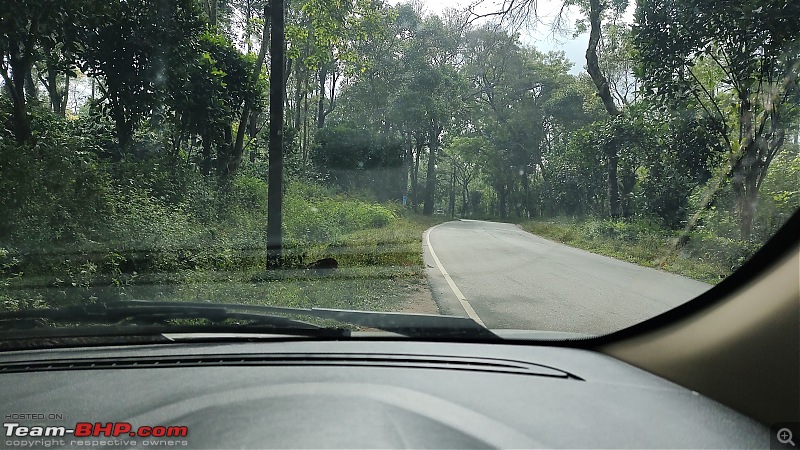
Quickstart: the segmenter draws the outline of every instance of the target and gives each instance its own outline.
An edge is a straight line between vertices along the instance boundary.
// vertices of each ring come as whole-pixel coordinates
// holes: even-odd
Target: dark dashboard
[[[384,341],[287,341],[278,342],[179,344],[4,352],[0,357],[0,401],[7,424],[10,417],[38,419],[15,421],[21,426],[71,426],[78,422],[100,423],[121,422],[135,427],[161,425],[186,427],[187,437],[161,437],[158,444],[191,448],[615,448],[752,448],[769,447],[768,428],[714,401],[617,360],[591,351],[567,348],[515,345]],[[155,443],[142,437],[118,439],[102,435],[65,438],[66,446],[88,445],[95,446],[139,447]],[[34,437],[7,436],[6,445],[20,439],[35,447]]]

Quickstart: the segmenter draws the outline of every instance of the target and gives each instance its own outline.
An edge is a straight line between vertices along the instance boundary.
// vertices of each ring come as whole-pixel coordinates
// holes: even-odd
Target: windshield
[[[102,327],[108,332],[144,326],[296,332],[303,334],[388,331],[419,339],[434,336],[495,338],[504,330],[552,332],[551,336],[591,336],[620,330],[684,304],[735,272],[800,208],[800,3],[768,0],[574,1],[523,2],[262,0],[7,1],[0,7],[0,332],[69,330]]]

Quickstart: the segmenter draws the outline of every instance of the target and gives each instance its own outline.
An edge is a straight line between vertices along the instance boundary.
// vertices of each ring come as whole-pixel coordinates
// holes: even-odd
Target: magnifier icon
[[[777,433],[776,437],[778,441],[782,444],[789,444],[793,446],[796,446],[792,439],[793,438],[792,431],[787,428],[781,428]]]

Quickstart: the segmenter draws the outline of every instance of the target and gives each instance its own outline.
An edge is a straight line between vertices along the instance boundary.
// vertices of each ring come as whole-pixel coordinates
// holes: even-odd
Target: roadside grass
[[[714,285],[729,275],[745,261],[755,249],[752,244],[733,239],[725,239],[700,231],[691,233],[687,244],[676,252],[672,243],[677,236],[677,232],[666,230],[652,223],[591,218],[580,220],[565,218],[559,218],[550,220],[532,220],[519,222],[519,226],[528,232],[574,247],[648,267],[654,268],[681,275]]]
[[[289,268],[276,271],[264,270],[264,257],[243,257],[234,253],[229,257],[236,264],[161,272],[141,273],[124,285],[119,283],[112,274],[99,273],[81,283],[54,286],[51,276],[26,276],[13,281],[6,291],[5,309],[20,309],[38,304],[52,306],[103,300],[120,300],[133,299],[159,301],[185,301],[279,306],[303,308],[318,307],[378,311],[408,312],[416,296],[427,290],[422,254],[422,234],[428,227],[448,220],[443,217],[426,217],[398,209],[387,223],[343,233],[330,242],[316,242],[291,251],[303,254],[297,257],[307,263],[323,257],[337,258],[340,268],[333,270],[306,270],[296,263]],[[262,244],[250,246],[246,253],[251,256],[266,252]]]
[[[307,261],[330,256],[338,260],[339,268],[334,270],[313,270],[295,269],[268,271],[258,268],[226,275],[214,272],[195,272],[191,274],[192,279],[176,285],[176,289],[168,294],[154,296],[159,300],[219,301],[247,304],[308,308],[312,307],[401,312],[408,307],[410,297],[427,288],[422,257],[422,234],[428,227],[447,219],[426,217],[408,213],[400,216],[385,226],[358,230],[346,234],[333,242],[319,244],[307,251]]]

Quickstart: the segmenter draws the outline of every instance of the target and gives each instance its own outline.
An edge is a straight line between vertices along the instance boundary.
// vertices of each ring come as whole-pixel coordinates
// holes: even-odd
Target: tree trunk
[[[290,110],[290,97],[288,94],[288,83],[290,76],[292,72],[293,64],[293,59],[288,57],[287,56],[284,68],[284,78],[283,82],[284,90],[282,98],[284,99],[284,113]]]
[[[267,269],[277,269],[284,265],[283,246],[283,168],[284,158],[283,140],[285,83],[286,79],[283,72],[286,67],[284,59],[284,41],[285,37],[284,26],[284,0],[270,0],[269,8],[265,7],[265,16],[272,18],[273,23],[271,28],[270,47],[271,58],[270,65],[270,100],[269,111],[270,127],[268,157],[268,203],[267,226]],[[271,16],[266,15],[267,11]]]
[[[525,199],[525,210],[528,218],[529,218],[535,215],[535,208],[532,204],[530,196],[530,183],[528,169],[526,166],[526,172],[522,176],[522,182]]]
[[[601,26],[603,6],[600,0],[590,0],[590,11],[589,15],[590,27],[590,37],[585,55],[587,62],[587,71],[596,87],[598,94],[607,112],[612,118],[620,114],[620,111],[614,102],[607,79],[603,74],[600,68],[597,51],[601,35]],[[607,165],[607,185],[610,216],[615,218],[620,216],[620,202],[617,173],[618,159],[616,144],[611,143],[611,148],[606,149],[608,158]]]
[[[69,99],[70,78],[69,74],[65,74],[65,84],[63,93],[61,97],[61,103],[60,114],[63,118],[66,114],[66,110],[68,105]],[[76,113],[77,115],[77,110]]]
[[[241,164],[243,154],[245,133],[248,127],[250,116],[253,107],[252,100],[248,98],[244,102],[234,145],[230,153],[230,159],[226,170],[226,174],[232,174],[236,172]],[[269,1],[264,8],[264,22],[262,32],[262,39],[261,46],[250,80],[253,86],[257,84],[266,56],[270,26]]]
[[[55,114],[61,114],[62,108],[62,99],[57,87],[58,74],[54,67],[48,65],[46,77],[42,80],[48,93],[51,109]]]
[[[214,28],[216,28],[218,20],[217,18],[218,14],[218,0],[207,0],[210,9],[209,14],[209,19],[210,25]]]
[[[413,166],[412,187],[412,199],[413,209],[416,213],[418,210],[418,177],[419,169],[420,157],[422,150],[423,142],[421,136],[417,136],[416,141],[416,146],[415,157]]]
[[[749,240],[751,236],[753,224],[755,216],[757,197],[757,190],[754,183],[750,183],[749,179],[744,185],[743,193],[738,198],[739,226],[740,236],[742,240]]]
[[[406,174],[404,186],[404,193],[406,196],[406,204],[410,203],[410,198],[409,193],[413,178],[413,146],[411,133],[406,133],[406,153],[404,158],[404,162]]]
[[[230,180],[231,170],[231,151],[233,143],[233,138],[232,125],[228,124],[223,128],[223,142],[221,145],[217,145],[217,156],[216,160],[217,172],[221,185],[225,185]]]
[[[469,195],[468,184],[466,181],[462,186],[462,203],[461,207],[460,212],[461,217],[464,218],[468,217],[469,213]]]
[[[327,66],[323,64],[320,68],[318,74],[319,95],[318,96],[318,106],[317,129],[321,129],[324,127],[326,115],[325,108],[325,98],[326,94],[325,89],[325,82],[327,78]]]
[[[636,174],[631,171],[626,171],[621,177],[622,193],[621,191],[622,213],[623,218],[629,218],[633,216],[633,205],[631,200],[631,196],[636,183]]]
[[[455,214],[455,188],[456,172],[456,168],[454,164],[452,168],[450,188],[449,203],[449,213],[451,218],[454,218]]]
[[[247,131],[247,135],[249,139],[255,139],[258,132],[258,127],[259,111],[255,110],[251,113]]]
[[[21,143],[27,140],[31,137],[31,130],[27,110],[27,105],[24,99],[24,93],[22,89],[20,89],[21,92],[16,96],[11,96],[14,98],[12,110],[12,121],[14,128],[14,134],[18,143]],[[21,100],[16,100],[17,98],[21,98]]]
[[[431,127],[429,137],[429,155],[426,178],[425,198],[424,201],[423,215],[429,216],[433,214],[434,210],[435,193],[436,185],[436,159],[438,148],[439,135],[441,132],[441,127],[439,127],[437,122],[434,121]]]
[[[618,169],[619,157],[616,153],[616,149],[615,148],[607,154],[607,193],[609,201],[609,213],[611,218],[618,218],[621,214],[621,209],[618,180]]]
[[[12,122],[14,129],[14,135],[18,143],[28,140],[31,136],[30,120],[28,116],[27,105],[25,94],[25,84],[31,69],[32,64],[29,57],[23,57],[12,42],[11,48],[9,65],[11,66],[11,75],[4,71],[2,73],[6,88],[9,93],[12,100]]]
[[[619,114],[619,110],[614,102],[607,79],[602,73],[599,64],[597,50],[600,41],[602,13],[603,7],[600,0],[590,0],[590,11],[589,15],[590,25],[590,37],[588,46],[585,55],[587,62],[587,70],[597,89],[597,92],[602,101],[605,108],[610,116],[615,116]]]
[[[255,110],[250,116],[247,133],[249,139],[255,139],[258,132],[258,128],[257,125],[259,117],[259,111]],[[249,159],[251,163],[255,162],[257,157],[257,147],[251,147],[249,154]]]
[[[293,107],[292,116],[292,126],[296,129],[300,129],[301,107],[304,92],[302,91],[303,80],[307,73],[307,70],[301,70],[301,66],[297,65],[296,73],[294,99],[292,106]]]
[[[112,114],[115,124],[115,128],[119,144],[119,152],[117,156],[120,159],[127,149],[133,136],[133,125],[130,121],[126,119],[124,111],[121,106],[114,102],[111,108]]]
[[[202,136],[202,158],[200,164],[201,169],[201,173],[205,176],[210,176],[212,171],[212,134],[209,130],[205,130]]]
[[[501,219],[505,219],[508,217],[507,206],[507,195],[508,193],[505,185],[501,184],[497,190],[498,194],[498,200],[499,214]]]
[[[301,155],[301,173],[305,176],[308,162],[309,130],[308,118],[309,106],[309,100],[308,95],[305,95],[303,101],[303,116],[302,129],[303,133]],[[308,80],[306,80],[306,90],[308,90]]]
[[[25,78],[25,90],[27,94],[29,101],[34,101],[32,102],[37,103],[38,99],[38,92],[37,85],[33,79],[32,70],[29,70]]]
[[[755,213],[759,187],[758,182],[760,170],[756,146],[756,141],[748,140],[742,156],[736,163],[732,172],[732,187],[736,200],[739,223],[739,229],[741,240],[749,240],[751,236]]]

